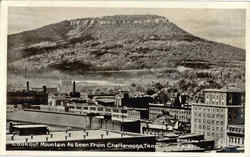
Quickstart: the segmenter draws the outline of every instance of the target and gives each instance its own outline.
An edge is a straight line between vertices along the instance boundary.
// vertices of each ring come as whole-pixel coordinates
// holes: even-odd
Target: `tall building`
[[[217,147],[221,147],[230,146],[229,138],[231,125],[235,126],[235,125],[239,126],[244,127],[244,117],[245,95],[245,91],[238,89],[208,89],[203,91],[204,93],[205,103],[192,103],[191,129],[191,133],[200,133],[204,134],[206,139],[211,139],[215,140]],[[239,140],[244,142],[244,136],[240,135],[242,136],[238,137],[243,139]]]

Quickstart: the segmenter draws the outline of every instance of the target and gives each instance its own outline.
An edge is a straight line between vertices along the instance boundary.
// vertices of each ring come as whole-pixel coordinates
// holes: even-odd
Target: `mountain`
[[[69,20],[45,26],[37,29],[14,34],[8,36],[8,70],[18,72],[25,70],[36,72],[45,72],[49,70],[56,70],[65,73],[70,73],[72,72],[81,74],[90,71],[105,71],[160,68],[174,68],[180,65],[195,68],[203,68],[207,69],[213,67],[220,66],[237,65],[245,62],[245,50],[228,45],[199,38],[185,31],[164,17],[155,15],[117,15],[113,16],[108,16],[92,18],[88,18]]]

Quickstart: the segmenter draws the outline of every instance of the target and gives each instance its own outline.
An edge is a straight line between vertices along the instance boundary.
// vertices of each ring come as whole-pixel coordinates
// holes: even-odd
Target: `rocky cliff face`
[[[187,65],[186,63],[198,62],[200,64],[206,64],[205,68],[209,68],[212,65],[221,65],[221,63],[240,62],[245,62],[245,51],[228,45],[209,41],[196,37],[180,28],[164,17],[153,15],[117,15],[98,18],[88,18],[71,20],[49,25],[38,29],[11,35],[8,36],[8,67],[9,71],[20,71],[24,70],[45,72],[49,69],[53,69],[65,72],[73,72],[82,73],[88,71],[119,70],[142,69],[154,68],[175,67],[179,65]]]

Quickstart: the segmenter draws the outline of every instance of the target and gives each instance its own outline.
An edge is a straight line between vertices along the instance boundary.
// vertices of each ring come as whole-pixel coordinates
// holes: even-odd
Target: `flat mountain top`
[[[89,71],[103,71],[144,69],[174,67],[181,65],[196,68],[209,68],[215,66],[223,66],[232,64],[237,64],[245,61],[245,50],[228,45],[211,41],[197,37],[185,31],[164,17],[155,15],[117,15],[113,16],[108,16],[93,18],[86,18],[63,21],[32,30],[14,34],[8,36],[8,71],[21,71],[25,70],[37,72],[45,72],[49,69],[56,70],[63,72],[69,73],[73,71],[80,74]]]

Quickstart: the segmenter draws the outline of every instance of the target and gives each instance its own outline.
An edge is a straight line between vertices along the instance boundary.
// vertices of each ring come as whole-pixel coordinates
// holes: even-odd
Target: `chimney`
[[[47,89],[45,85],[43,87],[44,94],[48,93],[47,92]]]
[[[29,91],[29,81],[26,82],[26,87],[27,89],[25,90]]]
[[[75,93],[76,92],[75,81],[73,81],[73,93]]]

